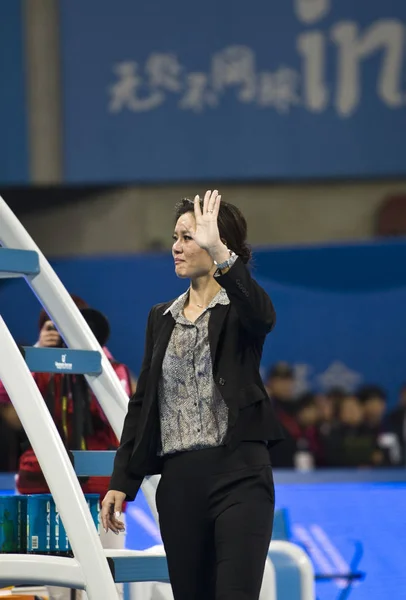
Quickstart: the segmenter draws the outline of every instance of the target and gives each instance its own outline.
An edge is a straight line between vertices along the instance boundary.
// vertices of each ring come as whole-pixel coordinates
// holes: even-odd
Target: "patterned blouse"
[[[161,448],[159,453],[163,455],[179,451],[199,449],[222,445],[227,430],[228,420],[228,409],[214,382],[212,374],[212,365],[208,334],[208,326],[211,309],[217,304],[229,304],[229,298],[222,287],[208,306],[195,322],[190,322],[183,314],[184,305],[189,295],[189,291],[180,296],[168,309],[175,320],[175,325],[164,357],[158,391],[161,432]]]

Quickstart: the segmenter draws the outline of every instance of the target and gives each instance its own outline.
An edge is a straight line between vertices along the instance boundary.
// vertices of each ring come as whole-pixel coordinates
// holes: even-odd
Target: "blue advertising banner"
[[[311,558],[317,578],[316,591],[318,600],[380,600],[391,597],[397,600],[404,597],[398,591],[404,589],[406,578],[404,566],[404,548],[406,541],[406,523],[404,517],[404,508],[406,500],[406,484],[403,478],[391,477],[387,471],[353,471],[359,480],[354,483],[354,476],[348,481],[342,480],[336,470],[320,473],[309,477],[320,481],[312,483],[284,483],[284,477],[278,471],[274,472],[276,487],[276,510],[282,509],[287,517],[290,534],[289,539],[303,548]],[[147,503],[141,490],[134,501],[126,505],[126,547],[133,550],[159,549],[162,543],[160,532]],[[165,598],[170,584],[143,584],[143,588],[138,588],[139,597]],[[0,475],[0,496],[13,495],[15,486],[14,475]],[[354,580],[348,587],[348,580],[340,577],[332,579],[331,575],[346,575],[362,573],[362,580]],[[291,478],[301,478],[295,471]]]
[[[182,0],[115,1],[114,11],[109,0],[89,0],[85,4],[61,0],[61,20],[64,118],[65,179],[69,182],[161,181],[207,179],[318,178],[360,176],[406,175],[406,3],[402,0],[388,2],[352,0],[223,0],[207,0],[202,5]]]
[[[24,184],[28,182],[29,177],[27,123],[26,109],[24,56],[23,39],[22,0],[1,0],[0,5],[0,79],[1,83],[0,106],[0,130],[1,134],[0,155],[0,185]]]

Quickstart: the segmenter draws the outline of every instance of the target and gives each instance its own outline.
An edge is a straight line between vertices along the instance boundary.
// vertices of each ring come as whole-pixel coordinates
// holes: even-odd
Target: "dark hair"
[[[302,410],[309,408],[311,406],[315,405],[315,395],[311,392],[303,392],[297,399],[294,405],[295,408],[295,412],[298,413]]]
[[[283,361],[281,361],[272,365],[269,369],[267,374],[266,381],[276,378],[287,379],[294,379],[294,370],[292,366],[288,363]]]
[[[89,304],[80,297],[74,294],[71,294],[71,297],[74,301],[76,305],[79,309],[88,308]],[[49,316],[43,308],[42,308],[39,316],[39,320],[38,324],[39,326],[39,330],[41,330],[44,325],[46,321],[50,320]]]
[[[247,235],[247,222],[241,211],[237,207],[232,204],[221,201],[218,219],[218,227],[221,240],[226,244],[228,248],[240,257],[242,261],[246,264],[251,260],[252,254],[251,247],[246,243]],[[175,223],[184,214],[191,212],[194,214],[194,202],[188,198],[184,198],[175,205]],[[203,209],[203,200],[200,200],[201,209]]]
[[[384,390],[380,386],[374,385],[364,385],[357,390],[357,395],[360,401],[364,404],[372,399],[378,398],[385,402],[386,402],[386,394]]]
[[[338,402],[340,401],[347,396],[348,396],[348,392],[342,387],[338,386],[334,386],[330,388],[329,388],[326,393],[325,395],[328,399],[333,401],[334,402]]]

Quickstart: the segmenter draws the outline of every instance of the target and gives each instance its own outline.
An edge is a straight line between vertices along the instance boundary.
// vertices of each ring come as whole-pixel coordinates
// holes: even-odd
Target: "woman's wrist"
[[[226,245],[224,244],[220,241],[218,245],[211,247],[213,248],[208,249],[208,252],[211,257],[216,263],[220,264],[228,260],[230,256],[230,252]]]

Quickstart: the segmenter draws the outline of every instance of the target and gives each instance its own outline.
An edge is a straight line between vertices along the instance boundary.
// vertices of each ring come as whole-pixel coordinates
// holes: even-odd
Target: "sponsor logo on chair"
[[[66,359],[67,355],[62,353],[61,358],[61,362],[55,361],[55,365],[56,369],[66,371],[71,371],[73,367],[72,363],[70,363],[66,362]]]

